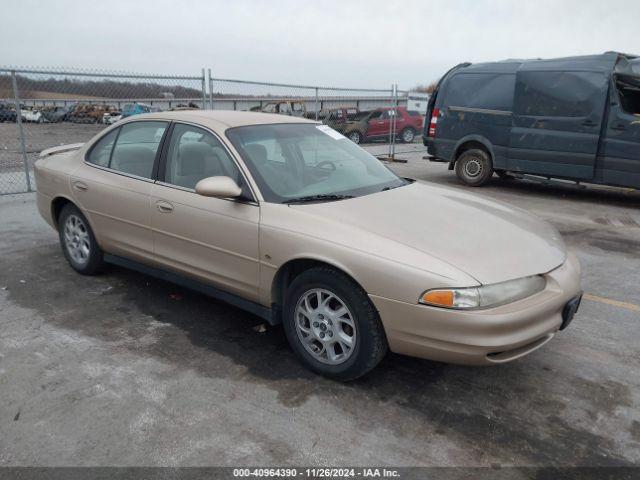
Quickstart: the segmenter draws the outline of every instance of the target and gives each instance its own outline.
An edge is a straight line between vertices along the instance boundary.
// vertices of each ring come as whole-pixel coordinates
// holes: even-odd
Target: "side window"
[[[615,79],[615,83],[618,97],[623,111],[628,114],[639,115],[640,113],[640,80],[637,76],[623,75],[617,75]]]
[[[104,136],[93,146],[87,158],[87,162],[104,167],[108,167],[110,158],[114,143],[118,133],[119,129],[115,129]]]
[[[110,168],[125,173],[145,178],[151,178],[156,154],[167,126],[167,122],[145,121],[127,123],[121,127],[119,135],[111,157]]]
[[[586,117],[596,113],[600,117],[603,113],[594,111],[602,105],[601,99],[605,95],[606,83],[605,75],[597,72],[563,72],[523,71],[518,73],[514,106],[514,113],[520,115],[554,117]]]
[[[228,176],[241,186],[243,182],[241,175],[236,165],[218,139],[209,132],[194,126],[183,124],[175,124],[171,137],[165,170],[165,182],[174,185],[194,189],[196,184],[204,178],[215,176]]]
[[[515,79],[515,75],[511,74],[469,74],[460,73],[455,75],[447,82],[446,91],[446,104],[450,106],[506,111],[511,111],[513,102]]]
[[[380,110],[372,113],[370,117],[370,120],[378,119],[382,116],[383,112],[384,111]]]

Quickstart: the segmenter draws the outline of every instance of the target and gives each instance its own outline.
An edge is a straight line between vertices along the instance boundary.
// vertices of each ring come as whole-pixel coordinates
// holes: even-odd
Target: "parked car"
[[[341,133],[345,132],[347,126],[352,122],[356,122],[371,113],[367,111],[361,111],[357,108],[353,107],[339,107],[337,108],[325,109],[320,111],[318,115],[318,119],[335,130]],[[312,113],[308,114],[308,118],[314,118],[316,114]]]
[[[26,107],[22,107],[20,112],[22,121],[25,122],[44,123],[45,119],[40,110],[32,108]]]
[[[0,122],[8,121],[12,122],[16,122],[16,115],[15,106],[7,103],[0,103]]]
[[[59,233],[62,250],[71,267],[82,274],[97,274],[105,261],[143,271],[185,285],[252,312],[272,324],[282,323],[290,346],[310,369],[342,381],[358,377],[375,367],[388,351],[454,363],[492,365],[514,360],[539,348],[570,323],[580,303],[580,268],[575,256],[567,252],[558,231],[537,217],[487,198],[399,177],[371,155],[329,127],[310,120],[258,113],[214,111],[179,111],[135,116],[108,127],[85,145],[61,146],[43,151],[35,166],[38,211]]]
[[[68,116],[69,121],[76,123],[102,123],[104,113],[108,111],[110,108],[104,105],[84,104],[77,104]]]
[[[640,187],[640,58],[612,52],[606,54],[545,60],[516,61],[476,64],[465,64],[455,67],[442,78],[430,101],[428,113],[430,124],[425,126],[424,141],[433,160],[447,162],[461,181],[471,186],[484,185],[494,172],[503,177],[526,174],[627,187]]]
[[[260,111],[266,113],[273,113],[301,117],[306,117],[306,107],[304,102],[293,100],[283,100],[265,104],[262,108],[258,106],[250,109],[250,111]]]
[[[422,129],[423,123],[423,119],[419,112],[409,111],[404,107],[383,107],[374,110],[364,117],[359,120],[349,121],[342,127],[343,133],[349,139],[358,144],[365,141],[384,138],[388,138],[392,130],[394,117],[396,118],[395,123],[395,130],[400,140],[406,143],[411,143]]]
[[[68,120],[69,116],[74,109],[74,106],[54,106],[41,109],[41,112],[45,120],[49,122],[56,123],[66,121]]]
[[[122,118],[126,118],[131,116],[145,113],[149,113],[153,111],[151,106],[141,103],[128,103],[130,104],[125,104],[122,110]]]
[[[103,116],[102,123],[108,125],[115,123],[120,120],[122,119],[122,111],[115,109],[114,109],[104,113]]]

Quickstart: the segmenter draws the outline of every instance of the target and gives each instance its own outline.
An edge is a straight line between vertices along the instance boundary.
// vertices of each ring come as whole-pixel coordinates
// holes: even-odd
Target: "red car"
[[[397,112],[395,130],[399,139],[406,143],[411,143],[422,130],[422,125],[423,119],[419,112],[408,110],[404,107],[385,107],[374,110],[361,120],[361,127],[359,130],[364,137],[359,141],[388,137],[393,120],[394,112]],[[350,134],[345,136],[351,138]]]

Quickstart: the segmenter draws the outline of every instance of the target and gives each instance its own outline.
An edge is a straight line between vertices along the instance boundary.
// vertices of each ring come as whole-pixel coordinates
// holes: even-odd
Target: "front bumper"
[[[530,297],[509,304],[487,309],[471,311],[453,310],[422,305],[405,303],[378,296],[369,295],[378,310],[385,329],[391,351],[406,355],[457,364],[488,365],[515,360],[539,348],[552,338],[563,324],[563,312],[570,301],[580,297],[580,265],[575,255],[569,254],[565,263],[545,275],[547,284],[544,290]]]

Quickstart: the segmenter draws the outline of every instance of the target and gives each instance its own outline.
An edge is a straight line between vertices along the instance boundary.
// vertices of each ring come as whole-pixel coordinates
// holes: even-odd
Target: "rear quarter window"
[[[515,82],[515,74],[469,73],[457,73],[446,84],[446,96],[445,105],[450,106],[506,111],[512,111]]]

